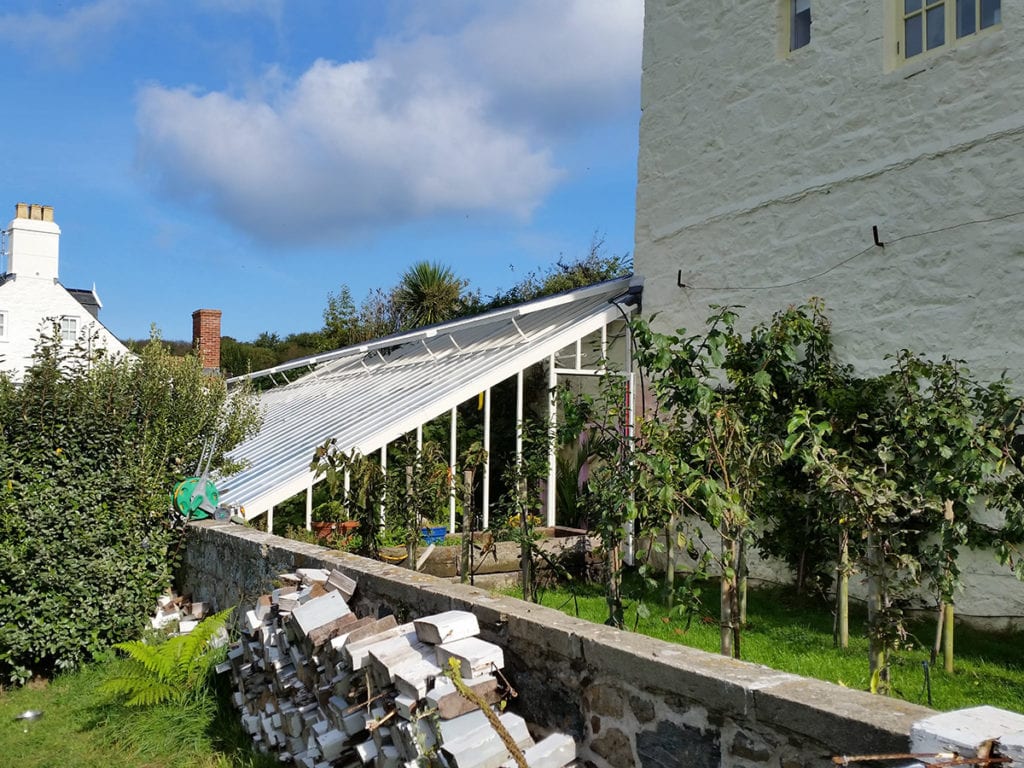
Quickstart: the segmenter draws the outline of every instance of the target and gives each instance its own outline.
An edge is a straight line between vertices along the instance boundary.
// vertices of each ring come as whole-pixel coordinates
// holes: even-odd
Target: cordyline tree
[[[226,452],[257,428],[258,412],[250,393],[228,396],[222,381],[204,376],[197,358],[172,358],[156,336],[138,356],[109,360],[87,351],[95,346],[84,342],[70,347],[62,343],[57,327],[44,333],[20,387],[0,375],[0,682],[21,682],[34,675],[50,675],[89,660],[109,645],[131,638],[141,629],[159,594],[169,586],[182,534],[168,503],[173,484],[194,472],[205,444],[216,439],[212,467],[224,466]]]

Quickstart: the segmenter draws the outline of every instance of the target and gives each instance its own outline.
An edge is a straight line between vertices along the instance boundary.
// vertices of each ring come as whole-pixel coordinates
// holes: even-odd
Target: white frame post
[[[456,476],[457,448],[457,406],[451,409],[450,422],[450,448],[449,481],[450,492],[449,503],[449,531],[455,532],[456,510]],[[463,535],[468,535],[468,532],[463,532]]]
[[[548,383],[549,387],[548,432],[548,460],[549,464],[546,493],[546,526],[553,527],[556,523],[556,500],[557,460],[555,438],[555,434],[557,418],[557,407],[556,390],[558,378],[556,367],[556,355],[552,353],[549,359]]]
[[[484,393],[484,405],[483,448],[485,452],[485,460],[482,472],[482,514],[483,528],[487,529],[489,525],[490,483],[491,418],[491,390],[489,386]]]

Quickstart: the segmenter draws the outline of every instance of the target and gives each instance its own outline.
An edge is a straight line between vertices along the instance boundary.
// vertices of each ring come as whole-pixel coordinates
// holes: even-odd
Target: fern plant
[[[165,703],[184,704],[205,695],[210,671],[222,655],[222,648],[214,647],[211,642],[222,630],[234,608],[204,619],[191,633],[170,638],[155,645],[142,640],[122,642],[114,646],[128,655],[123,673],[104,682],[100,689],[106,694],[122,698],[125,705],[147,707]]]

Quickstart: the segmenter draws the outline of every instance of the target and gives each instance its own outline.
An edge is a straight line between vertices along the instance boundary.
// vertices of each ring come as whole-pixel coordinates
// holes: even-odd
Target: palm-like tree
[[[451,268],[436,262],[421,261],[414,264],[403,274],[395,293],[396,302],[407,324],[413,327],[446,321],[458,315],[462,307],[462,292],[468,283],[457,277]]]

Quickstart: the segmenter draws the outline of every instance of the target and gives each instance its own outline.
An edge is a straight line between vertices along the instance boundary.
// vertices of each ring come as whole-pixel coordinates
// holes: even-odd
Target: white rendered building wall
[[[645,306],[665,328],[699,328],[711,303],[744,305],[741,315],[747,324],[766,320],[773,312],[820,295],[830,308],[840,355],[867,374],[888,367],[884,357],[906,347],[936,357],[945,354],[966,359],[976,376],[992,380],[1005,370],[1024,388],[1024,359],[1021,339],[1024,248],[1024,215],[970,224],[1024,211],[1024,25],[1024,8],[1004,1],[1003,24],[893,68],[892,2],[888,0],[813,0],[811,44],[787,55],[779,54],[781,4],[759,0],[711,3],[694,0],[647,0],[635,263],[646,279]],[[877,226],[885,248],[872,246],[872,226]]]
[[[66,290],[51,279],[29,278],[20,275],[0,285],[0,311],[5,312],[5,338],[0,340],[0,370],[12,372],[14,381],[21,381],[24,370],[31,362],[31,358],[42,333],[50,334],[52,329],[47,318],[59,320],[63,317],[77,317],[79,339],[90,339],[95,331],[96,337],[93,348],[102,348],[113,354],[127,354],[127,348],[103,326]]]
[[[698,0],[647,0],[634,269],[645,277],[644,310],[661,330],[701,330],[711,304],[738,304],[744,326],[768,320],[773,313],[817,295],[827,301],[839,357],[867,375],[889,367],[886,357],[905,347],[937,359],[944,354],[965,359],[978,379],[993,380],[1005,371],[1024,392],[1024,270],[1024,121],[1024,4],[1004,0],[1002,24],[901,64],[894,57],[896,3],[891,0],[812,0],[811,43],[792,53],[782,52],[784,2],[756,0],[709,3]],[[963,612],[1000,623],[1004,617],[1024,615],[1024,587],[988,553],[963,551],[966,591],[956,601]],[[886,247],[873,246],[873,225]]]

